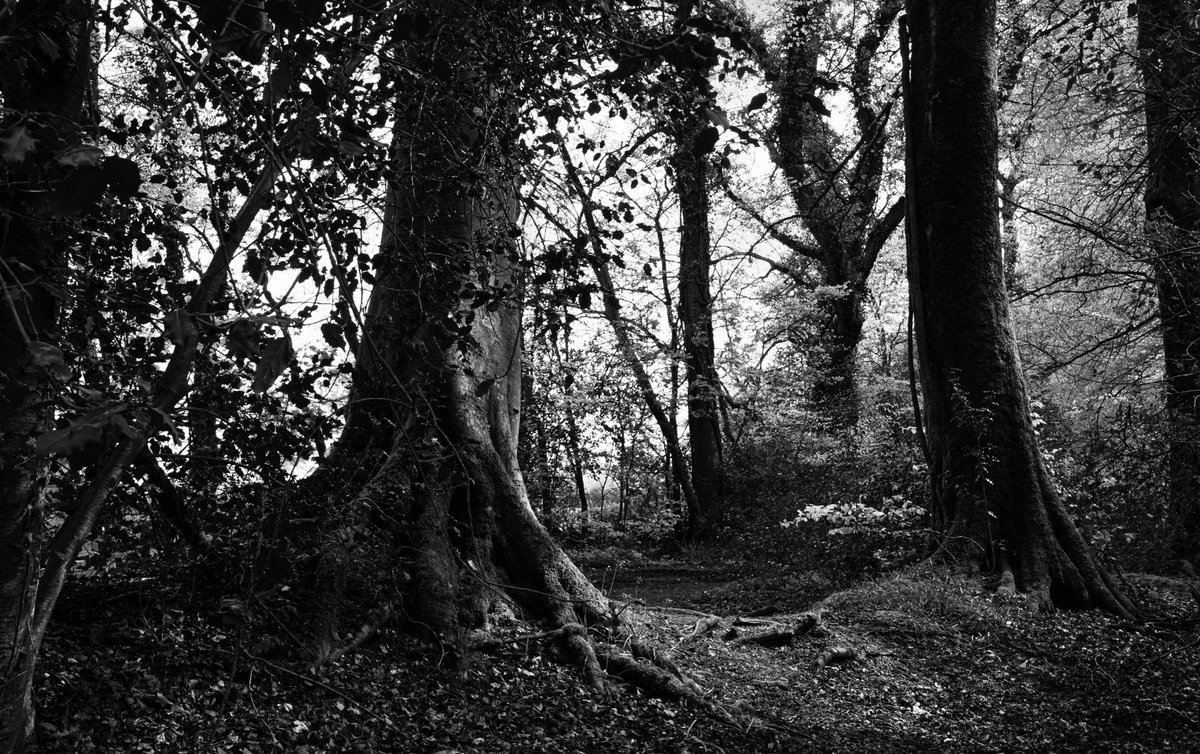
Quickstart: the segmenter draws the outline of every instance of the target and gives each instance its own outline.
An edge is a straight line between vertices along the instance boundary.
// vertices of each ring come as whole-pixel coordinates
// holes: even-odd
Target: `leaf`
[[[289,335],[285,335],[272,339],[263,349],[262,354],[258,362],[252,387],[252,391],[260,394],[266,392],[290,364],[294,354],[294,350]]]
[[[476,388],[476,396],[481,397],[485,395],[492,387],[496,383],[496,378],[488,378],[479,383]]]
[[[258,325],[250,319],[241,319],[231,325],[226,336],[226,340],[230,355],[236,358],[250,358],[260,354]]]
[[[265,9],[267,14],[273,24],[286,30],[299,31],[305,27],[305,23],[299,12],[294,8],[292,3],[285,0],[266,0]]]
[[[765,106],[768,100],[768,96],[765,92],[761,92],[753,96],[746,108],[746,112],[751,112]]]
[[[55,366],[64,364],[64,353],[60,348],[51,344],[40,341],[31,341],[26,345],[31,357],[31,363],[33,366],[44,367]]]
[[[98,165],[103,157],[103,152],[100,148],[93,145],[77,144],[65,148],[56,155],[56,161],[63,166],[72,167],[94,166]]]
[[[327,343],[332,347],[336,349],[344,348],[346,344],[341,328],[336,323],[328,322],[321,326],[321,332]]]
[[[65,427],[45,433],[38,437],[35,443],[35,453],[40,457],[55,456],[77,457],[87,452],[92,452],[103,446],[107,429],[111,426],[126,432],[133,432],[121,414],[131,406],[127,402],[112,402],[100,406],[85,414]]]
[[[102,170],[96,166],[88,165],[81,167],[77,167],[59,181],[51,195],[50,201],[56,215],[60,217],[64,217],[76,214],[95,205],[102,198],[106,183]]]
[[[718,129],[713,126],[708,126],[699,132],[693,141],[692,152],[694,156],[699,157],[706,155],[712,152],[720,136]]]
[[[820,97],[813,93],[809,92],[801,95],[802,100],[807,103],[812,111],[820,115],[827,117],[831,116],[831,112]]]
[[[15,163],[21,162],[29,155],[35,151],[38,140],[30,136],[27,128],[22,125],[10,129],[5,137],[0,137],[0,155],[6,162]]]
[[[119,157],[110,157],[104,161],[102,170],[108,186],[114,195],[122,199],[130,199],[136,196],[142,181],[139,167],[130,159]]]
[[[723,109],[719,108],[706,108],[705,114],[709,121],[715,126],[720,126],[726,128],[730,128],[730,123],[727,115]]]

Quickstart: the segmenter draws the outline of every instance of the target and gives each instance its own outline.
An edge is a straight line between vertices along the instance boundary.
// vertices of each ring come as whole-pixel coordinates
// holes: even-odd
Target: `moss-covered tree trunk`
[[[1168,431],[1168,479],[1174,557],[1200,564],[1200,250],[1200,127],[1200,77],[1196,73],[1200,52],[1200,36],[1195,27],[1197,4],[1189,0],[1143,0],[1138,3],[1139,43],[1146,92],[1147,174],[1145,200],[1152,257],[1159,297],[1159,311],[1165,361],[1165,397]]]
[[[1044,607],[1102,608],[1128,616],[1134,609],[1098,562],[1070,518],[1040,455],[1008,311],[998,215],[995,49],[995,2],[961,2],[957,0],[907,0],[912,55],[907,89],[910,280],[934,493],[934,521],[939,537],[938,555],[954,562],[976,564],[1001,575],[1001,585],[1014,585]]]
[[[92,68],[89,43],[90,3],[73,1],[54,4],[19,2],[0,13],[0,57],[6,58],[8,75],[0,78],[0,134],[10,139],[19,133],[36,140],[36,148],[19,162],[6,153],[0,196],[0,299],[0,752],[20,752],[30,743],[34,724],[32,688],[40,635],[34,617],[42,564],[43,503],[41,497],[44,463],[33,455],[33,437],[49,427],[47,400],[55,388],[55,362],[61,366],[61,352],[57,350],[59,298],[54,292],[65,270],[66,222],[53,217],[47,181],[56,178],[53,155],[76,140]]]
[[[349,502],[333,501],[332,517],[345,523],[329,534],[317,584],[318,655],[329,655],[336,644],[339,588],[355,549],[355,522],[371,511],[394,523],[404,592],[402,618],[427,639],[441,644],[448,658],[462,659],[466,632],[484,626],[492,602],[510,597],[533,617],[558,625],[598,622],[606,618],[607,601],[572,563],[534,516],[518,464],[517,443],[521,401],[521,280],[515,246],[514,106],[506,97],[518,88],[506,64],[519,56],[527,9],[500,3],[430,2],[411,9],[431,20],[429,32],[402,45],[403,66],[398,66],[396,132],[387,221],[370,308],[372,363],[355,374],[357,393],[368,374],[372,401],[361,410],[386,416],[384,433],[391,436],[386,457]],[[365,432],[373,424],[363,418],[350,422],[345,432]],[[343,441],[366,447],[372,439],[349,437]]]

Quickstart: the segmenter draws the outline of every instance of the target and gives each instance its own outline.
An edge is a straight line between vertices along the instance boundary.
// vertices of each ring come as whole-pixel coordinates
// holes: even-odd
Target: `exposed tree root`
[[[674,674],[648,659],[623,652],[610,644],[599,644],[595,648],[601,666],[609,675],[659,698],[686,701],[727,722],[734,721],[731,713],[708,698],[696,684],[682,676]]]
[[[851,661],[860,658],[860,652],[853,647],[843,646],[835,646],[827,648],[818,654],[814,661],[814,669],[818,671],[828,666],[837,663]]]
[[[609,641],[595,636],[595,626],[591,632],[580,623],[572,623],[553,630],[504,638],[486,637],[471,643],[472,651],[489,651],[513,644],[540,642],[554,651],[562,662],[579,667],[590,687],[599,692],[607,692],[612,678],[660,698],[688,702],[715,714],[722,719],[729,719],[729,714],[707,698],[703,689],[683,672],[664,650],[627,635],[612,635]],[[605,627],[600,634],[609,633]]]
[[[820,620],[819,614],[810,612],[802,614],[789,624],[773,629],[758,633],[732,639],[731,643],[739,646],[751,644],[766,646],[779,646],[793,644],[798,637],[811,631],[817,626]]]
[[[684,641],[693,640],[710,633],[720,625],[721,617],[714,615],[709,616],[697,620],[691,633],[684,637]]]
[[[345,655],[358,649],[379,631],[384,625],[390,621],[394,613],[393,605],[389,602],[371,610],[368,614],[363,624],[349,642],[323,656],[318,656],[310,665],[310,672],[314,672],[327,662],[335,662]]]

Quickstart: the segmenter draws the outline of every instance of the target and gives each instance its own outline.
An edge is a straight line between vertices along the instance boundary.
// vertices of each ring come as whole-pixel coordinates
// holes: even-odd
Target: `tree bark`
[[[995,46],[995,1],[964,3],[957,0],[907,0],[911,53],[905,100],[909,141],[910,285],[934,493],[933,518],[938,535],[938,557],[999,573],[1002,586],[1014,585],[1042,607],[1101,608],[1129,617],[1135,610],[1095,558],[1069,516],[1043,462],[1030,419],[1030,407],[1009,317],[998,216]]]
[[[678,107],[671,124],[674,147],[671,162],[680,209],[679,280],[679,321],[681,325],[688,399],[688,427],[691,456],[691,482],[698,504],[697,515],[688,520],[688,539],[695,540],[707,535],[715,517],[721,510],[724,491],[723,454],[710,287],[711,247],[709,224],[709,158],[696,150],[697,139],[709,124],[701,110],[707,84],[701,71],[689,70],[682,73]]]
[[[489,608],[504,591],[533,616],[558,625],[591,624],[607,619],[607,600],[572,563],[537,520],[526,493],[517,454],[521,391],[521,286],[519,262],[513,244],[516,193],[511,105],[505,98],[515,83],[508,62],[520,56],[525,8],[496,3],[429,2],[412,9],[431,18],[431,33],[403,45],[396,122],[395,167],[389,186],[389,229],[380,252],[381,267],[370,305],[379,316],[376,348],[387,355],[378,405],[401,413],[384,469],[362,489],[398,525],[401,563],[409,577],[404,614],[410,627],[442,648],[444,658],[459,666],[465,661],[466,631],[485,626]],[[318,651],[328,646],[341,595],[323,593],[336,579],[318,583]],[[352,532],[340,532],[327,546],[321,570],[327,573],[354,547]]]
[[[53,217],[46,181],[59,176],[40,172],[56,151],[77,141],[92,70],[90,47],[90,2],[71,0],[56,4],[18,3],[0,23],[3,54],[19,56],[25,75],[20,81],[3,81],[4,116],[0,117],[0,133],[12,127],[29,128],[38,148],[22,162],[9,166],[6,185],[0,186],[0,286],[3,298],[0,302],[0,752],[21,752],[32,740],[34,721],[32,691],[38,644],[35,616],[41,571],[43,523],[42,477],[46,464],[33,455],[33,437],[48,429],[52,415],[45,402],[56,390],[55,369],[45,358],[58,339],[59,297],[53,294],[66,269],[66,221]],[[40,38],[59,48],[57,59],[36,55]]]
[[[1145,197],[1149,240],[1159,299],[1159,314],[1165,361],[1165,401],[1168,431],[1168,480],[1173,557],[1200,564],[1200,253],[1196,244],[1200,238],[1200,123],[1200,99],[1196,69],[1200,33],[1195,30],[1196,4],[1190,0],[1143,0],[1137,4],[1139,44],[1145,88],[1146,131],[1148,151]]]

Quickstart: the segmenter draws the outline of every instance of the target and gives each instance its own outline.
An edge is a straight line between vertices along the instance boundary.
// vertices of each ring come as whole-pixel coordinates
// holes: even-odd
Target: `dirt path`
[[[626,602],[638,600],[653,605],[701,609],[701,605],[706,602],[714,590],[732,583],[735,579],[728,569],[686,567],[655,566],[646,568],[626,568],[616,567],[587,569],[588,577],[611,598]]]

